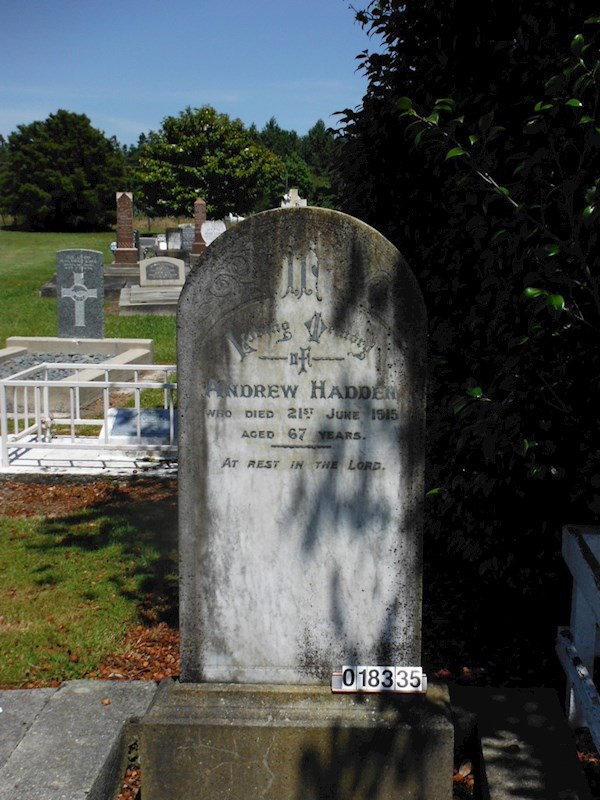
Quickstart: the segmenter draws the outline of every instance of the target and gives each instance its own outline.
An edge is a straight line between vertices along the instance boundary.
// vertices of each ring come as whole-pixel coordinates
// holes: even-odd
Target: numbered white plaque
[[[387,692],[406,693],[427,693],[427,677],[421,667],[407,666],[376,666],[360,665],[358,666],[343,666],[341,671],[332,673],[332,692],[369,693]]]

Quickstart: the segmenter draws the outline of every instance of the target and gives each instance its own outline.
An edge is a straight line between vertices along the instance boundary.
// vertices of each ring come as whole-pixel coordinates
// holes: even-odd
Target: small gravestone
[[[197,798],[198,785],[209,798],[432,798],[450,800],[453,738],[446,692],[435,686],[425,695],[379,700],[368,695],[332,694],[332,675],[346,665],[419,665],[421,644],[421,550],[424,453],[425,311],[417,283],[397,249],[373,229],[351,217],[325,209],[293,207],[266,212],[243,221],[213,241],[189,276],[180,298],[178,316],[178,371],[181,683],[168,687],[145,721],[142,746],[146,800]]]
[[[103,255],[99,251],[79,249],[69,249],[56,252],[56,269],[58,316],[58,335],[62,338],[104,338],[104,314],[103,310],[104,296]]]
[[[140,287],[147,287],[176,286],[183,286],[185,279],[185,265],[183,260],[167,257],[154,257],[140,261]]]
[[[182,232],[180,228],[166,228],[166,236],[167,250],[182,250]]]
[[[128,285],[121,290],[119,302],[119,315],[151,314],[156,315],[175,315],[179,296],[185,281],[185,264],[183,260],[165,256],[158,256],[142,260],[139,265],[139,284]]]
[[[209,245],[217,238],[227,230],[224,220],[208,220],[202,224],[202,237],[207,246]]]
[[[195,235],[195,229],[193,224],[180,224],[181,234],[181,247],[183,250],[191,252],[194,241]]]

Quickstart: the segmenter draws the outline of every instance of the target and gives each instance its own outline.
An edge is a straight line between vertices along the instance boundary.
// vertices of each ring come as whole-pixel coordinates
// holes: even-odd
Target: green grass
[[[174,622],[176,618],[176,512],[169,503],[133,503],[115,487],[109,502],[60,518],[0,518],[0,687],[23,686],[32,681],[45,683],[87,676],[118,646],[127,628],[141,620]],[[56,251],[69,248],[99,249],[110,260],[109,246],[114,233],[69,234],[26,233],[0,230],[0,348],[8,336],[57,336],[56,299],[39,297],[39,289],[54,276]],[[105,319],[106,337],[154,338],[156,362],[175,363],[175,317],[120,317],[108,313]]]
[[[176,515],[171,503],[132,503],[116,487],[109,502],[60,518],[0,518],[0,687],[19,687],[35,680],[44,683],[90,676],[106,656],[117,649],[127,628],[140,621],[174,621],[177,607],[176,586]]]
[[[8,336],[56,336],[58,331],[56,298],[40,298],[39,293],[42,286],[51,279],[55,272],[56,252],[61,249],[82,248],[100,250],[104,255],[107,264],[111,259],[109,246],[114,237],[114,232],[85,234],[16,232],[0,229],[0,345],[4,347]],[[176,358],[175,333],[175,318],[146,316],[119,317],[108,313],[105,318],[105,335],[109,338],[153,338],[155,345],[155,360],[159,363],[174,363]]]

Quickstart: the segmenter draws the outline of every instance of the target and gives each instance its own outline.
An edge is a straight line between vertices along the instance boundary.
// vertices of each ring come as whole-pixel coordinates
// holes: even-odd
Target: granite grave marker
[[[181,234],[181,246],[183,250],[191,252],[195,237],[195,228],[193,224],[180,224]]]
[[[62,338],[104,338],[104,314],[103,310],[104,294],[103,255],[100,251],[81,249],[69,249],[56,252],[57,303],[58,307],[58,335]]]

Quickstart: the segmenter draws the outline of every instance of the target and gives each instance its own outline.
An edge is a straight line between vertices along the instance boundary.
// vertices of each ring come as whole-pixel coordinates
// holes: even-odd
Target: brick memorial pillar
[[[206,219],[206,204],[204,200],[199,197],[194,204],[194,239],[191,250],[192,255],[199,256],[206,250],[206,244],[202,235],[202,226]]]
[[[115,252],[115,263],[128,264],[136,264],[139,259],[138,249],[134,245],[133,218],[133,194],[129,192],[116,192],[117,219],[117,248]]]

